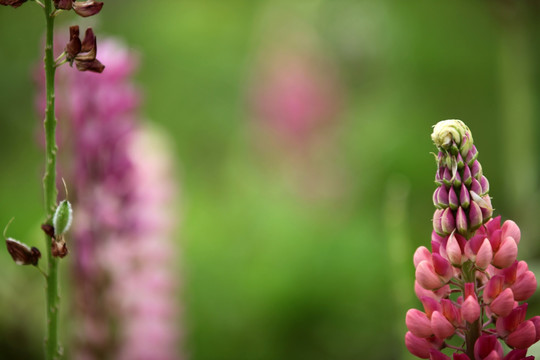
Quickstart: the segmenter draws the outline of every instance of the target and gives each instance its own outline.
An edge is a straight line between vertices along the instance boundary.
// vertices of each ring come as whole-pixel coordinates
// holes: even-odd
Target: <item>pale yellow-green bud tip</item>
[[[472,145],[473,142],[471,133],[468,127],[460,120],[454,119],[449,120],[444,120],[437,123],[434,127],[431,137],[436,146],[443,149],[448,150],[454,142],[458,147],[461,147],[462,143],[466,134],[466,141],[467,145]]]

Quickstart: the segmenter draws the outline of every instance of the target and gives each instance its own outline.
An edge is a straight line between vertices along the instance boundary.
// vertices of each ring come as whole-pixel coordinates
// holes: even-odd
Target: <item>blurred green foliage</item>
[[[472,129],[497,212],[519,223],[533,268],[539,252],[538,198],[538,117],[540,32],[539,1],[329,1],[114,1],[107,1],[99,17],[83,21],[70,14],[59,17],[57,30],[73,23],[93,25],[98,38],[111,35],[122,39],[139,53],[140,71],[136,80],[144,93],[143,111],[147,118],[165,128],[174,140],[183,196],[180,223],[182,301],[186,352],[192,360],[240,359],[386,359],[409,358],[403,351],[404,315],[407,308],[414,305],[412,251],[430,240],[434,167],[430,134],[432,125],[445,118],[462,118]],[[335,148],[347,185],[336,199],[309,200],[291,191],[280,169],[262,160],[253,140],[252,117],[247,104],[250,77],[261,45],[260,20],[270,8],[312,25],[326,55],[336,64],[344,89],[344,108],[337,120]],[[37,143],[39,123],[35,112],[32,73],[40,58],[43,16],[39,8],[30,3],[18,9],[0,8],[0,129],[2,140],[0,191],[0,225],[16,216],[9,233],[32,245],[40,246],[42,153]],[[0,251],[2,282],[0,298],[0,358],[40,358],[44,303],[40,275],[32,269],[15,267],[6,251]],[[70,331],[69,262],[63,266],[64,332]],[[531,300],[537,315],[539,308],[537,295]],[[287,23],[275,23],[275,27],[287,31]],[[395,186],[404,191],[396,198]]]

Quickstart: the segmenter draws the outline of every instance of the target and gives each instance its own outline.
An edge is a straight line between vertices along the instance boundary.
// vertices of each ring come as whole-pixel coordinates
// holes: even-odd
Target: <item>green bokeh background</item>
[[[519,258],[529,260],[531,269],[539,269],[540,241],[539,209],[540,105],[540,1],[477,1],[309,0],[225,1],[106,0],[102,13],[86,21],[66,13],[58,19],[58,28],[72,24],[93,25],[97,36],[118,36],[139,53],[140,69],[135,80],[144,93],[143,116],[168,131],[173,141],[182,191],[181,233],[176,241],[181,249],[182,324],[185,334],[182,350],[194,360],[338,359],[410,359],[403,346],[405,310],[419,305],[413,294],[412,254],[417,246],[430,243],[434,166],[430,127],[441,119],[460,118],[472,129],[497,213],[515,220],[522,228]],[[286,14],[288,23],[277,18],[274,28],[293,32],[295,20],[311,25],[324,53],[337,67],[344,91],[344,107],[336,121],[334,148],[344,187],[336,197],[314,200],[293,191],[285,175],[254,148],[252,115],[247,104],[250,78],[261,44],[261,20],[269,12]],[[1,136],[0,225],[16,216],[9,233],[32,245],[42,245],[38,226],[42,218],[41,171],[43,156],[36,140],[38,132],[31,70],[39,60],[44,20],[41,10],[31,2],[18,9],[0,7],[0,132]],[[0,359],[40,359],[44,322],[43,282],[36,270],[14,266],[6,251],[0,251]],[[62,290],[64,338],[70,338],[70,291],[66,263]],[[530,316],[540,314],[537,294],[530,300]]]

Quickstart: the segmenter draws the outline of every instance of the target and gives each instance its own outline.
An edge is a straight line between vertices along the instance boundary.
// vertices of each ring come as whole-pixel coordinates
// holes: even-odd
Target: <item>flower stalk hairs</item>
[[[45,341],[45,356],[48,360],[61,358],[62,352],[58,338],[59,293],[58,272],[59,259],[64,257],[68,254],[68,250],[65,234],[69,229],[73,215],[70,203],[65,199],[58,203],[57,176],[56,162],[58,149],[56,143],[55,90],[55,74],[58,67],[66,63],[75,64],[78,71],[88,71],[100,73],[104,70],[104,66],[96,59],[97,49],[96,38],[91,28],[87,30],[83,41],[79,40],[79,26],[71,26],[70,31],[70,40],[62,54],[55,58],[53,52],[54,46],[53,42],[54,22],[57,16],[72,9],[78,15],[84,17],[95,15],[101,10],[103,3],[92,0],[83,1],[65,0],[31,0],[44,10],[46,25],[45,58],[44,57],[45,71],[46,106],[44,123],[46,156],[45,161],[45,173],[43,179],[44,199],[46,214],[42,228],[45,234],[45,239],[47,263],[46,271],[42,271],[38,264],[41,254],[37,248],[31,248],[23,243],[10,238],[6,238],[6,247],[17,265],[32,265],[42,272],[46,280],[47,324],[47,329]],[[0,5],[18,8],[28,0],[0,0]]]
[[[433,202],[436,208],[433,217],[433,228],[430,252],[425,246],[418,247],[414,255],[414,263],[416,270],[415,292],[423,306],[423,310],[411,309],[405,314],[408,331],[405,336],[406,347],[414,355],[422,359],[445,360],[506,360],[535,359],[527,354],[527,349],[540,339],[540,315],[526,320],[527,300],[535,292],[537,285],[535,275],[529,270],[526,261],[517,261],[518,247],[521,237],[520,228],[510,219],[501,224],[500,216],[492,218],[493,210],[489,194],[489,183],[483,173],[471,132],[461,120],[446,120],[438,123],[434,128],[432,139],[439,151],[436,157],[437,167],[435,182],[438,186],[433,195]]]

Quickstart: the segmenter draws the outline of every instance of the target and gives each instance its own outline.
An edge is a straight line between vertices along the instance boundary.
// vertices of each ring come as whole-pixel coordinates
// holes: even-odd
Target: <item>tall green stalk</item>
[[[44,198],[47,222],[50,224],[55,210],[57,198],[56,177],[56,156],[57,152],[56,137],[55,96],[55,62],[53,52],[54,8],[51,0],[44,0],[44,10],[46,21],[45,71],[46,77],[46,114],[44,122],[46,144],[45,173],[43,178]],[[60,348],[58,340],[58,316],[59,312],[58,277],[58,258],[52,256],[51,247],[51,238],[45,235],[48,263],[48,270],[46,280],[46,295],[47,329],[45,343],[46,360],[58,359],[60,356]]]

